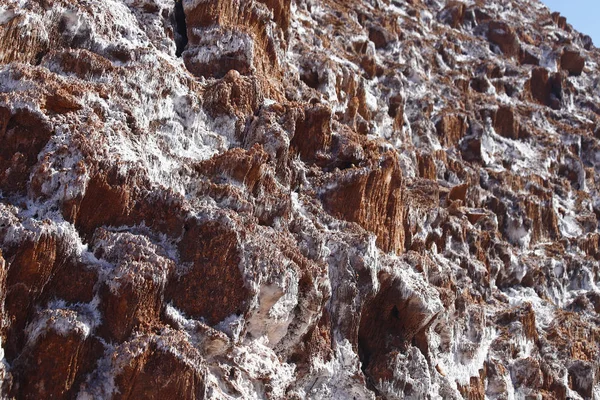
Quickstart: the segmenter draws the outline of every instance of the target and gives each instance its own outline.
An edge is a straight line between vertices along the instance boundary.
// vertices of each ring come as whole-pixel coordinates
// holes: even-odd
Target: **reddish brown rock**
[[[310,368],[311,355],[315,355],[320,359],[327,361],[331,360],[333,355],[330,320],[328,312],[324,312],[322,317],[317,325],[304,335],[304,336],[288,359],[299,367],[299,376],[303,376],[309,372],[308,368]]]
[[[291,3],[285,0],[256,0],[266,5],[273,13],[273,19],[276,24],[281,28],[287,38],[289,29],[291,21]]]
[[[404,100],[401,94],[397,94],[390,97],[389,104],[388,115],[394,119],[394,129],[397,131],[402,132],[404,123]]]
[[[378,67],[375,58],[371,56],[366,55],[361,58],[360,65],[364,71],[368,79],[372,79],[377,75]]]
[[[119,343],[127,339],[135,329],[140,332],[146,332],[157,326],[162,307],[164,291],[167,279],[174,268],[173,261],[161,255],[159,249],[142,236],[137,236],[127,233],[113,233],[100,228],[93,237],[95,255],[115,265],[99,290],[101,302],[100,308],[103,318],[99,333],[110,340]]]
[[[403,223],[404,227],[405,249],[420,252],[424,250],[424,245],[423,238],[415,239],[421,229],[423,221],[436,213],[439,206],[440,194],[441,190],[437,185],[435,180],[431,181],[423,179],[415,179],[406,186],[403,196],[404,210],[405,210]]]
[[[457,387],[465,400],[485,400],[486,396],[485,386],[486,375],[487,369],[484,363],[484,368],[479,370],[479,376],[474,376],[470,377],[469,384],[462,385],[459,383],[457,383]]]
[[[48,41],[47,32],[44,32],[43,28],[38,26],[32,27],[26,23],[26,16],[22,14],[18,15],[11,11],[7,11],[7,21],[0,25],[0,62],[6,64],[13,62],[35,63],[47,50],[49,45]]]
[[[596,260],[600,260],[600,233],[590,233],[584,238],[579,240],[579,246],[585,253],[591,257],[595,258]]]
[[[464,117],[456,114],[444,114],[437,123],[436,126],[437,133],[444,147],[454,147],[464,136],[467,129],[467,125]]]
[[[166,298],[187,315],[196,318],[203,318],[211,325],[216,324],[232,314],[242,315],[247,311],[250,292],[246,285],[240,268],[241,256],[241,251],[236,227],[234,221],[227,221],[224,216],[222,220],[216,219],[203,221],[193,219],[186,222],[186,230],[179,246],[182,262],[191,264],[190,268],[180,273],[168,283]],[[186,290],[181,290],[182,285],[186,285]]]
[[[519,43],[518,38],[512,27],[505,22],[501,21],[492,21],[489,23],[487,36],[489,41],[500,48],[500,49],[507,57],[514,57],[518,55],[519,51]]]
[[[498,108],[495,114],[494,121],[494,128],[497,133],[502,136],[507,138],[514,139],[519,139],[520,127],[518,115],[515,115],[515,112],[513,108],[509,106],[502,106]]]
[[[290,146],[297,151],[301,158],[309,162],[315,162],[326,159],[325,154],[331,144],[331,123],[332,113],[329,107],[318,105],[306,108],[304,118],[299,119],[296,125],[295,133]]]
[[[462,201],[464,203],[466,200],[466,196],[468,188],[469,190],[469,185],[467,184],[463,184],[452,187],[448,195],[448,199],[453,201],[458,200]]]
[[[53,272],[50,280],[46,286],[40,299],[42,303],[56,299],[62,299],[70,303],[88,303],[92,301],[95,294],[94,288],[98,280],[98,272],[94,265],[84,263],[72,254],[65,257],[56,267]]]
[[[565,49],[562,54],[560,60],[560,68],[568,72],[570,76],[580,76],[582,73],[585,66],[585,60],[579,51],[571,49]]]
[[[205,398],[206,383],[205,378],[206,369],[203,364],[203,360],[197,350],[186,340],[184,335],[168,330],[163,330],[160,335],[146,335],[140,336],[116,348],[112,358],[113,366],[116,370],[115,383],[118,390],[115,394],[114,399],[150,399],[154,400],[171,399],[193,400]]]
[[[37,156],[53,134],[53,129],[46,118],[27,109],[11,110],[5,107],[0,107],[0,141],[2,145],[0,149],[0,189],[8,193],[15,192],[24,192],[32,168],[37,161]]]
[[[405,285],[400,278],[395,278],[387,275],[382,281],[380,290],[364,311],[361,317],[361,325],[359,333],[360,345],[366,358],[379,351],[385,351],[385,347],[402,349],[407,344],[430,322],[434,315],[427,307],[419,297],[409,297],[400,289]]]
[[[567,19],[558,12],[552,12],[551,16],[556,25],[561,29],[565,30],[568,28],[567,23]]]
[[[511,309],[501,314],[497,318],[497,322],[502,325],[507,325],[513,322],[517,321],[521,323],[522,328],[525,338],[535,343],[538,343],[539,338],[536,326],[535,311],[533,307],[530,303],[527,303],[521,307]]]
[[[321,198],[325,208],[335,216],[348,221],[356,222],[376,235],[378,246],[386,252],[401,252],[404,247],[404,235],[402,223],[404,212],[402,204],[403,195],[402,190],[402,173],[395,153],[385,153],[373,168],[368,167],[357,169],[346,170],[332,176],[335,180],[334,184],[326,186]]]
[[[274,175],[274,172],[267,163],[269,156],[260,145],[256,144],[248,150],[237,148],[225,152],[197,165],[194,169],[207,179],[211,178],[212,182],[201,185],[199,189],[199,194],[205,194],[224,204],[229,203],[243,203],[247,202],[247,206],[252,208],[254,214],[262,224],[271,225],[277,219],[284,221],[289,219],[291,208],[289,193],[284,191]],[[245,192],[239,190],[240,185],[245,188]]]
[[[85,49],[71,49],[55,50],[44,56],[43,63],[50,69],[58,69],[63,72],[73,74],[82,79],[91,78],[98,78],[108,73],[112,72],[116,69],[109,60],[98,54]]]
[[[182,200],[175,197],[169,197],[168,193],[158,188],[152,191],[148,190],[149,183],[144,175],[138,170],[130,170],[127,175],[122,175],[115,167],[107,171],[90,172],[91,177],[83,194],[71,199],[62,201],[62,207],[65,218],[73,223],[82,235],[89,241],[92,237],[96,228],[103,226],[111,226],[115,227],[127,225],[144,224],[162,233],[177,236],[181,234],[183,222]],[[102,213],[97,211],[101,209]]]
[[[469,83],[469,87],[475,91],[479,93],[487,93],[490,89],[492,86],[489,81],[489,80],[484,77],[480,76],[478,76],[470,79]]]
[[[60,90],[46,97],[45,102],[45,108],[47,112],[51,113],[60,114],[64,114],[80,110],[83,106],[75,99],[76,98],[64,90]]]
[[[260,145],[255,145],[248,151],[242,149],[236,148],[216,156],[200,164],[197,168],[199,172],[207,176],[213,176],[220,174],[239,184],[247,186],[249,191],[253,192],[264,174],[264,165],[269,157]]]
[[[493,395],[499,393],[506,393],[510,384],[509,375],[508,371],[504,365],[500,361],[492,360],[486,364],[486,381],[487,385],[486,392],[487,395]]]
[[[326,166],[327,170],[336,168],[345,169],[358,166],[371,157],[377,157],[378,153],[373,147],[371,142],[364,136],[353,131],[345,125],[335,125],[335,135],[332,135],[331,148],[331,158]]]
[[[79,230],[91,237],[97,227],[105,225],[119,226],[127,224],[130,220],[129,216],[133,207],[132,200],[132,189],[126,184],[125,179],[119,177],[115,174],[107,176],[102,174],[97,174],[90,179],[85,194],[79,203],[75,202],[70,202],[65,204],[65,214],[74,221]],[[100,214],[98,210],[104,210]]]
[[[519,62],[522,64],[527,64],[537,66],[541,63],[540,62],[539,57],[530,51],[525,49],[521,48],[519,54]]]
[[[560,232],[558,222],[558,218],[553,208],[551,199],[534,197],[525,200],[525,207],[528,217],[533,221],[532,238],[531,237],[533,244],[546,239],[555,240],[560,236]]]
[[[542,372],[539,363],[535,358],[529,357],[516,360],[511,367],[511,376],[514,382],[517,387],[525,387],[534,389],[538,389],[542,386],[543,380]]]
[[[435,180],[437,176],[436,170],[436,166],[433,158],[430,154],[424,153],[418,153],[417,157],[419,172],[419,176],[424,179]]]
[[[373,26],[369,28],[369,40],[373,42],[376,48],[379,49],[386,48],[391,41],[392,43],[395,39],[392,33],[385,29],[380,26]]]
[[[64,261],[64,254],[60,253],[57,237],[51,233],[44,232],[38,236],[34,235],[22,241],[20,245],[10,256],[6,283],[6,300],[5,309],[7,318],[10,322],[7,334],[8,345],[5,349],[8,357],[15,357],[24,340],[23,331],[33,309],[35,302],[54,273],[56,265]]]
[[[546,105],[554,109],[558,109],[561,107],[563,80],[561,74],[557,74],[550,75],[548,70],[544,68],[534,68],[531,73],[531,77],[528,83],[530,93],[535,101],[542,105]]]
[[[389,364],[397,353],[406,353],[411,344],[419,348],[408,351],[409,356],[416,351],[422,353],[421,357],[426,356],[429,350],[425,336],[425,330],[434,320],[441,307],[441,303],[423,301],[430,296],[437,296],[437,292],[429,292],[421,291],[418,282],[411,276],[395,276],[382,272],[380,276],[381,288],[374,298],[366,304],[361,316],[358,336],[359,353],[363,367],[375,382],[382,381],[394,381],[394,376]]]
[[[460,148],[463,159],[469,162],[475,162],[479,163],[483,162],[482,155],[481,138],[474,135],[472,135],[461,142]]]
[[[256,78],[243,76],[232,68],[223,78],[207,89],[204,106],[210,115],[217,116],[225,114],[235,116],[241,119],[242,124],[247,116],[253,115],[262,103],[264,98],[258,82]]]
[[[0,312],[2,315],[6,315],[5,306],[5,302],[7,291],[7,285],[6,281],[7,277],[7,265],[5,260],[3,257],[1,249],[0,251]],[[0,321],[0,336],[4,342],[6,341],[5,332],[5,323]]]
[[[19,398],[27,399],[56,398],[73,398],[77,395],[79,388],[87,373],[91,372],[96,361],[102,354],[103,350],[101,344],[90,336],[90,331],[94,327],[89,325],[92,321],[86,321],[84,317],[76,311],[64,309],[42,311],[28,328],[27,343],[20,357],[15,363],[15,372],[19,383],[13,388],[14,394]]]
[[[598,165],[600,110],[592,76],[598,60],[590,39],[572,30],[561,17],[521,0],[506,0],[506,4],[421,1],[298,1],[261,0],[87,2],[85,6],[66,0],[23,0],[20,7],[5,6],[0,13],[0,60],[9,63],[0,70],[0,249],[0,301],[6,296],[1,325],[0,397],[31,398],[291,398],[314,397],[365,398],[500,398],[510,391],[533,397],[566,399],[568,393],[589,397],[597,385],[600,299],[592,289],[598,275]],[[537,67],[551,62],[558,55],[559,74]],[[557,297],[573,298],[565,306]]]
[[[219,0],[210,2],[184,3],[184,7],[189,43],[182,56],[187,67],[194,75],[221,78],[232,68],[245,76],[255,71],[268,89],[273,82],[272,78],[282,76],[278,63],[278,48],[281,44],[276,42],[276,36],[269,34],[270,13],[265,13],[264,6],[272,11],[272,15],[282,32],[286,33],[290,22],[290,3],[279,0],[264,0],[257,4],[255,1],[241,3],[230,0]],[[261,8],[258,4],[265,4]],[[267,88],[268,94],[272,94]]]

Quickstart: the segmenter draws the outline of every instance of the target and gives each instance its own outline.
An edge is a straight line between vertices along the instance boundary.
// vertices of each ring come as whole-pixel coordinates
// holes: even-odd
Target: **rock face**
[[[355,0],[106,0],[98,2],[0,0],[0,398],[14,399],[600,399],[600,228],[600,98],[596,89],[600,54],[588,38],[537,1]]]

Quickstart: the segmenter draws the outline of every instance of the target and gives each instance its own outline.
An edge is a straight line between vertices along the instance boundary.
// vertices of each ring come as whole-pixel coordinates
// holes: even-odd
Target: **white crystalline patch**
[[[427,360],[420,350],[413,346],[404,354],[398,353],[395,358],[390,364],[394,369],[392,381],[376,382],[377,386],[384,395],[386,399],[395,400],[418,400],[422,399],[424,394],[430,393],[431,381],[431,377]],[[409,394],[404,393],[404,388],[409,385],[414,389]]]
[[[233,30],[220,28],[202,29],[193,28],[193,34],[199,38],[198,45],[188,48],[187,53],[191,55],[191,63],[206,64],[213,62],[217,59],[220,59],[224,55],[235,54],[239,54],[248,65],[252,65],[254,56],[254,42],[251,37],[246,33]]]
[[[486,328],[479,343],[477,344],[477,348],[473,357],[465,363],[461,360],[459,356],[458,342],[456,341],[452,344],[453,348],[450,352],[439,357],[438,361],[447,375],[449,382],[457,382],[463,385],[469,383],[471,377],[475,376],[479,376],[479,370],[483,367],[484,361],[488,358],[489,348],[497,336],[494,328]]]
[[[337,399],[374,399],[375,397],[373,393],[355,380],[356,375],[360,370],[360,361],[358,356],[354,351],[351,343],[345,339],[336,343],[334,357],[329,362],[324,362],[319,358],[313,358],[313,364],[314,372],[311,379],[303,389],[297,390],[297,394],[302,397],[316,400]]]
[[[74,37],[80,29],[84,28],[89,26],[83,18],[81,18],[81,15],[75,12],[67,10],[62,13],[62,19],[64,22],[65,30],[61,33],[66,36]]]
[[[150,41],[139,25],[137,20],[132,12],[122,1],[112,0],[108,0],[103,2],[96,1],[96,6],[101,8],[102,12],[91,14],[82,14],[83,21],[80,23],[88,25],[92,31],[92,37],[96,46],[100,49],[105,49],[109,46],[116,45],[127,51],[131,52],[135,49],[146,48],[150,45]]]
[[[227,317],[216,326],[216,330],[217,329],[229,336],[232,340],[236,342],[240,340],[245,333],[246,321],[242,315],[231,314]]]
[[[41,192],[50,198],[57,200],[70,200],[82,195],[85,191],[90,178],[88,171],[84,168],[78,168],[79,164],[83,157],[77,148],[68,146],[71,127],[65,125],[55,127],[55,133],[39,156],[47,176],[44,180],[41,187]]]
[[[234,347],[232,356],[235,363],[243,372],[245,384],[237,386],[242,390],[241,397],[245,399],[261,399],[265,397],[264,388],[254,382],[266,381],[267,379],[272,389],[271,395],[274,398],[284,398],[288,386],[294,381],[295,365],[281,362],[272,349],[260,340],[256,340],[244,346]]]
[[[31,82],[19,76],[14,76],[14,70],[10,64],[7,64],[0,67],[0,93],[9,93],[15,91],[24,91],[33,88],[34,86]],[[13,102],[14,108],[31,108],[39,110],[39,107],[36,105],[28,103],[30,102],[20,104],[18,101],[14,103]]]
[[[558,71],[557,58],[556,54],[554,52],[553,48],[549,46],[542,46],[542,52],[540,60],[540,65],[548,70],[553,73]]]
[[[555,214],[558,218],[559,229],[562,235],[568,238],[576,237],[582,235],[582,229],[577,220],[575,211],[575,199],[572,192],[571,191],[565,199],[558,196],[553,196],[553,206]]]
[[[104,134],[107,138],[107,149],[108,157],[118,160],[116,164],[127,168],[137,166],[141,167],[147,174],[151,182],[163,187],[172,189],[177,193],[185,194],[187,190],[187,182],[179,176],[179,171],[185,171],[188,165],[207,159],[219,152],[227,150],[229,140],[218,132],[228,131],[230,120],[224,120],[221,126],[209,126],[204,122],[208,119],[200,109],[196,114],[185,120],[178,118],[167,120],[162,127],[147,133],[141,138],[125,133],[122,124],[118,121],[108,122],[116,129],[107,129]]]
[[[373,95],[371,90],[366,90],[365,96],[366,98],[366,104],[369,109],[370,110],[374,112],[377,111],[378,107],[378,103],[377,98]]]
[[[7,9],[6,6],[2,5],[1,7],[0,5],[0,25],[3,25],[7,23],[11,20],[17,15],[14,9]]]
[[[90,310],[84,313],[74,310],[68,309],[64,301],[57,301],[49,304],[49,309],[42,312],[40,316],[32,323],[27,326],[26,331],[28,343],[35,343],[40,336],[51,330],[63,336],[70,334],[75,333],[84,338],[88,337],[90,333],[98,323],[99,319],[97,311]],[[83,306],[89,309],[90,306]]]
[[[554,321],[556,306],[548,301],[541,299],[532,288],[517,287],[508,289],[505,293],[507,294],[511,306],[520,306],[527,303],[530,303],[535,311],[535,317],[536,327],[539,329],[546,329]]]

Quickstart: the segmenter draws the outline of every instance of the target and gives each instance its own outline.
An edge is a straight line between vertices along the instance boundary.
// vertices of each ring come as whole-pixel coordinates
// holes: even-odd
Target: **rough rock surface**
[[[19,399],[574,399],[600,399],[600,138],[599,51],[561,16],[534,0],[459,1],[421,0],[0,0],[0,397]]]

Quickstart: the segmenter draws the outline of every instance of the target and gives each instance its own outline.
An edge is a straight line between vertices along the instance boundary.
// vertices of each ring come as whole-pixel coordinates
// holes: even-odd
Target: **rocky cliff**
[[[590,40],[536,0],[81,0],[0,0],[0,385],[3,399],[585,399],[600,398],[600,174],[600,54]]]

